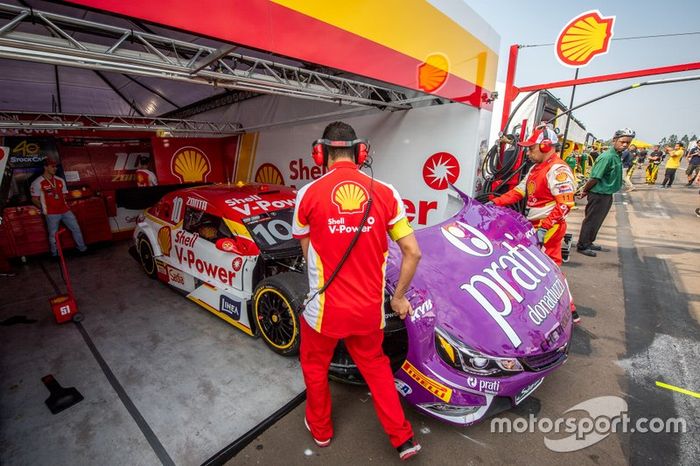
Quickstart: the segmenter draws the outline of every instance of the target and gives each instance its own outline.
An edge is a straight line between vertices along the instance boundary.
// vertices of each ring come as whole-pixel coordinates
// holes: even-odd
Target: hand
[[[588,194],[588,192],[586,191],[579,191],[576,195],[575,197],[580,199],[585,198]]]
[[[536,234],[537,240],[540,245],[544,245],[545,241],[545,237],[548,230],[544,228],[541,227],[537,229]]]
[[[405,296],[400,298],[393,296],[390,303],[392,309],[402,320],[406,318],[407,315],[413,315],[414,311]]]

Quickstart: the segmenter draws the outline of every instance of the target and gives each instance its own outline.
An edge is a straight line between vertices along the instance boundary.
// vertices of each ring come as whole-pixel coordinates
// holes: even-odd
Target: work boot
[[[412,437],[397,448],[396,448],[399,454],[400,460],[406,460],[417,454],[421,448],[420,444],[416,443]]]
[[[589,248],[585,249],[577,249],[577,252],[582,254],[586,256],[593,257],[597,257],[597,256],[596,252],[595,252]]]
[[[593,250],[591,251],[610,252],[610,249],[606,248],[603,247],[595,244],[591,244],[588,249]]]

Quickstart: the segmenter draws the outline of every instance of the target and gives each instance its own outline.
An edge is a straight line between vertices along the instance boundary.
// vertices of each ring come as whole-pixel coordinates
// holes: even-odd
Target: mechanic
[[[660,164],[663,158],[663,153],[660,149],[660,146],[656,145],[653,147],[653,151],[649,155],[649,162],[646,169],[646,183],[653,185],[656,183]]]
[[[367,157],[368,142],[357,139],[354,129],[345,122],[333,122],[324,129],[323,138],[314,142],[314,162],[329,168],[328,173],[300,189],[297,195],[292,235],[300,240],[308,270],[310,290],[302,316],[300,359],[307,392],[305,424],[317,445],[323,447],[329,445],[333,436],[328,370],[338,340],[342,338],[349,352],[369,387],[379,420],[402,460],[417,454],[421,446],[414,441],[412,427],[405,418],[395,385],[389,361],[382,348],[384,320],[384,276],[388,251],[388,237],[397,242],[402,255],[400,273],[395,291],[391,299],[391,308],[403,319],[414,312],[405,296],[421,256],[419,246],[406,217],[402,200],[394,187],[366,175],[358,169]]]
[[[82,253],[87,251],[79,225],[75,216],[70,210],[66,202],[65,196],[68,192],[65,180],[57,176],[57,162],[47,157],[44,161],[44,170],[42,175],[33,181],[30,188],[33,203],[40,208],[46,219],[51,256],[57,258],[57,249],[55,236],[61,222],[70,230],[78,250]]]
[[[141,156],[138,160],[138,166],[136,172],[136,181],[138,187],[146,187],[157,186],[158,184],[157,178],[154,172],[149,169],[149,162],[150,158],[146,156]]]
[[[579,197],[588,197],[588,202],[585,209],[585,216],[582,223],[577,246],[577,252],[590,257],[596,257],[596,251],[608,252],[608,250],[594,244],[595,240],[604,220],[612,206],[613,194],[619,191],[622,184],[623,172],[621,153],[626,150],[636,134],[633,130],[626,128],[615,132],[612,146],[599,156],[591,171],[589,180],[580,191]]]
[[[503,206],[514,204],[527,196],[527,217],[536,231],[537,241],[544,247],[545,253],[560,267],[562,263],[562,243],[567,228],[566,217],[574,205],[575,179],[569,166],[557,155],[555,147],[557,136],[554,130],[548,127],[538,127],[528,139],[518,144],[529,148],[528,157],[534,164],[527,174],[516,187],[491,201],[494,205]],[[580,318],[572,303],[572,314],[574,322],[579,322]]]
[[[666,163],[666,167],[664,177],[661,188],[671,188],[671,187],[675,179],[676,170],[680,167],[681,161],[685,153],[684,148],[684,144],[678,141],[672,151],[668,146],[665,151],[669,154],[669,158]]]
[[[696,146],[692,148],[688,151],[687,157],[688,161],[688,166],[686,172],[688,179],[687,187],[691,187],[696,178],[700,172],[700,140],[696,140]]]

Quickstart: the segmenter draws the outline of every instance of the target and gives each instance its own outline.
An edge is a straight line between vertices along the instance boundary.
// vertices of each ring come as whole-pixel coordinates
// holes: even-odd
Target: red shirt
[[[293,235],[297,238],[310,237],[307,261],[311,300],[307,303],[303,316],[311,327],[322,334],[336,338],[342,338],[354,334],[367,334],[384,327],[383,305],[386,261],[388,256],[388,233],[394,241],[413,233],[408,223],[400,195],[392,186],[370,177],[358,170],[352,161],[340,161],[333,164],[331,170],[321,178],[303,187],[297,194],[293,230]],[[334,280],[322,295],[315,294],[323,286],[336,268],[356,233],[371,195],[372,203],[368,218],[356,244]]]
[[[65,180],[56,176],[52,177],[51,182],[42,175],[31,184],[30,193],[32,197],[39,197],[41,202],[42,212],[47,215],[52,214],[62,214],[68,212],[69,208],[66,202],[64,195],[68,193]]]
[[[136,181],[138,187],[147,187],[154,186],[158,185],[156,175],[152,171],[142,168],[136,169]]]

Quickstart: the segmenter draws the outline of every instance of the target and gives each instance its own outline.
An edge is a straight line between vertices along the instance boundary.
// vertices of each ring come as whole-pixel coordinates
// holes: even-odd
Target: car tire
[[[157,269],[153,249],[150,242],[146,236],[140,236],[138,240],[137,251],[142,268],[148,277],[156,279],[157,275]]]
[[[253,316],[258,332],[267,345],[276,353],[286,356],[298,355],[300,343],[299,313],[308,291],[308,283],[305,275],[293,272],[288,272],[263,279],[256,288],[253,298]]]

